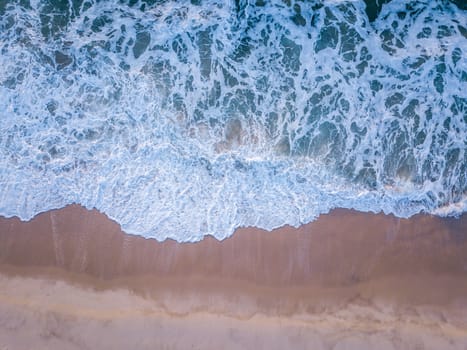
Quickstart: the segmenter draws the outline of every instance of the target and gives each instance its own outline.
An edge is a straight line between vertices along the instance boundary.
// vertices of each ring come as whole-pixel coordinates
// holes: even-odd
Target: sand
[[[123,233],[118,225],[101,213],[75,205],[41,214],[29,222],[21,222],[18,218],[0,219],[0,349],[335,349],[467,349],[467,216],[445,219],[423,215],[408,219],[344,210],[336,210],[312,223],[296,228],[286,227],[269,232],[253,228],[238,229],[232,237],[221,242],[209,237],[198,243],[159,242]]]

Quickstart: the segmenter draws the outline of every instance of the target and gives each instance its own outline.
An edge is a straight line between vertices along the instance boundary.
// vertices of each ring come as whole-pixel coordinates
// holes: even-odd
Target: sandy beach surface
[[[467,349],[467,216],[446,219],[424,215],[401,219],[380,214],[369,214],[346,210],[336,210],[296,229],[287,227],[268,232],[253,228],[240,229],[231,237],[221,242],[209,237],[198,243],[159,242],[123,233],[118,225],[101,213],[73,205],[65,208],[44,213],[25,223],[15,218],[0,218],[0,349],[347,349]]]

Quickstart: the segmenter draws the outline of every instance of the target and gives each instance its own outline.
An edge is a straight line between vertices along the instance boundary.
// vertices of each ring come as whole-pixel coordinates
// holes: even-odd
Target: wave
[[[0,12],[0,215],[29,219],[43,211],[75,203],[107,213],[128,233],[164,240],[196,241],[208,234],[222,240],[240,226],[255,226],[267,229],[306,223],[336,207],[390,213],[404,218],[422,212],[438,215],[458,215],[467,210],[467,97],[466,12],[447,1],[392,1],[383,5],[375,21],[369,22],[363,1],[160,1],[73,1],[68,3],[39,0],[28,2],[8,1]]]

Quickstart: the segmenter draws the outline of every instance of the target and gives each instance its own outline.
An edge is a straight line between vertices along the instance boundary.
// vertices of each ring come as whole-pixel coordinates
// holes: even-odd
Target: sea
[[[198,241],[208,234],[223,240],[240,227],[253,226],[269,230],[285,225],[300,226],[335,208],[348,208],[366,212],[382,212],[404,218],[420,213],[444,216],[459,216],[467,210],[467,8],[461,1],[431,0],[410,1],[314,0],[0,0],[0,215],[28,220],[39,213],[74,203],[103,212],[120,224],[125,232],[159,240]]]

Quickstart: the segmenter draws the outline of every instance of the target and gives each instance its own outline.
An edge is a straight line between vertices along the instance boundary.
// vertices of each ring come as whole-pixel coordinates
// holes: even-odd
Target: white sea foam
[[[140,2],[132,6],[117,1],[83,2],[81,6],[58,10],[39,0],[26,7],[10,2],[0,20],[0,215],[29,219],[40,212],[74,203],[101,210],[121,224],[126,232],[164,240],[195,241],[208,234],[223,239],[240,226],[255,226],[270,229],[287,224],[297,226],[337,207],[394,214],[405,218],[421,211],[441,215],[458,215],[467,209],[467,188],[467,13],[444,1],[393,1],[385,5],[374,24],[367,21],[363,1],[299,2],[290,6],[279,0],[256,6],[247,1],[231,2],[209,0],[197,5],[187,1],[167,1],[151,6]]]

